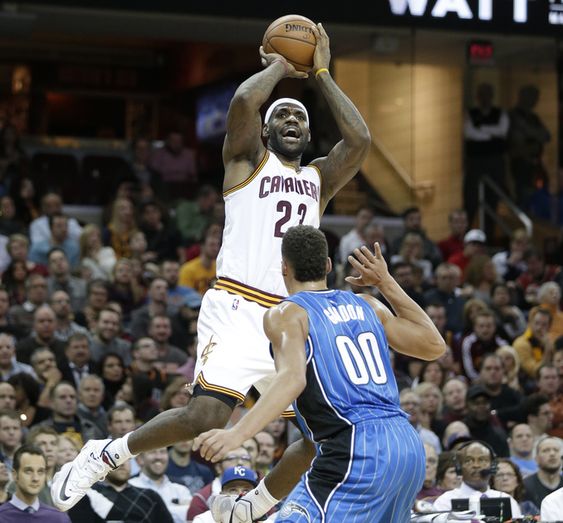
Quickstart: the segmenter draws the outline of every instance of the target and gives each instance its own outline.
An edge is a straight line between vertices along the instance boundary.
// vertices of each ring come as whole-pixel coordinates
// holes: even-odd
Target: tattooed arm
[[[261,138],[262,126],[260,111],[261,106],[267,101],[278,82],[285,77],[296,78],[306,78],[307,74],[298,71],[279,54],[272,53],[266,54],[260,46],[261,62],[265,69],[255,74],[243,82],[236,91],[230,104],[227,119],[227,132],[223,147],[223,160],[225,168],[225,175],[223,189],[227,190],[244,181],[254,170],[264,155],[265,149]]]
[[[358,171],[369,150],[371,139],[369,130],[359,111],[333,80],[330,74],[328,70],[318,73],[316,77],[319,87],[327,102],[342,136],[342,140],[336,144],[326,157],[318,158],[312,162],[321,170],[322,176],[321,208],[323,212],[328,202]],[[320,23],[314,30],[317,39],[317,43],[314,59],[314,71],[327,69],[330,62],[330,52],[328,36]]]

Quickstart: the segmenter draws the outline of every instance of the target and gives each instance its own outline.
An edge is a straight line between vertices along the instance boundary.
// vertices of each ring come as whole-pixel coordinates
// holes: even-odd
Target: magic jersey
[[[221,249],[217,259],[217,275],[219,279],[215,288],[239,292],[243,294],[258,291],[279,297],[287,294],[281,273],[281,244],[283,235],[289,227],[300,224],[320,227],[320,203],[321,179],[319,170],[312,166],[301,167],[298,171],[291,165],[283,163],[270,151],[266,152],[260,164],[249,178],[224,193],[226,218]],[[269,304],[265,294],[262,305],[274,305],[279,299]]]
[[[307,310],[309,333],[305,348],[307,359],[307,386],[294,404],[298,420],[311,439],[317,442],[329,437],[352,425],[366,420],[406,416],[399,406],[399,392],[390,361],[388,345],[383,326],[373,309],[366,301],[350,292],[336,290],[301,292],[286,298]]]

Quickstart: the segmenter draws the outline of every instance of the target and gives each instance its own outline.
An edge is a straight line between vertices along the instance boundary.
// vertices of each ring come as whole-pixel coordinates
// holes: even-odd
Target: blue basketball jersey
[[[383,326],[371,306],[363,299],[350,292],[335,290],[301,292],[286,298],[308,312],[309,334],[305,347],[307,359],[307,386],[294,405],[300,425],[313,441],[320,441],[351,425],[370,419],[378,419],[399,416],[406,417],[399,405],[399,393],[390,360],[387,340]]]

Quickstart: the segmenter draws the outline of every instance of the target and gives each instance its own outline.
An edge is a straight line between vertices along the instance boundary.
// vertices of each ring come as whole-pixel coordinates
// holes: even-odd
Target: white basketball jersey
[[[247,287],[246,292],[259,291],[278,296],[286,296],[287,292],[281,274],[281,248],[282,236],[289,227],[300,224],[310,225],[318,228],[320,224],[320,208],[321,178],[319,170],[313,166],[302,167],[297,172],[292,165],[282,163],[274,154],[267,151],[260,164],[251,176],[241,183],[224,193],[226,219],[221,250],[217,259],[217,275],[224,287],[226,291],[229,285],[233,291],[237,291],[237,283]]]

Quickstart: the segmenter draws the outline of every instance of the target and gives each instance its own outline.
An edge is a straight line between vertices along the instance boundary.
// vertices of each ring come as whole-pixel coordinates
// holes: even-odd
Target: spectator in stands
[[[25,234],[26,229],[24,223],[16,217],[16,210],[15,203],[12,197],[8,195],[5,195],[0,198],[0,234],[9,237],[15,234]]]
[[[549,402],[549,398],[542,394],[534,393],[523,399],[524,400],[522,404],[524,414],[526,417],[527,424],[530,426],[534,440],[534,446],[536,446],[539,440],[548,435],[546,432],[552,428],[553,418],[553,414]]]
[[[46,266],[37,264],[28,259],[30,243],[28,238],[23,234],[12,234],[9,238],[6,248],[12,262],[21,262],[25,263],[28,273],[37,273],[47,277],[48,271]]]
[[[107,281],[111,278],[116,261],[116,256],[112,247],[103,245],[101,231],[99,227],[95,224],[89,224],[84,227],[79,239],[80,259],[80,266],[82,277],[88,281],[99,279]]]
[[[169,450],[169,460],[166,472],[167,476],[173,481],[180,483],[187,487],[191,493],[195,493],[214,480],[212,469],[192,459],[192,452],[193,440],[175,443]]]
[[[160,496],[152,490],[135,487],[129,483],[132,462],[128,461],[117,468],[109,472],[104,482],[95,484],[81,501],[70,510],[69,514],[74,522],[129,521],[139,523],[173,523],[174,521],[164,502]]]
[[[401,409],[407,413],[409,417],[409,421],[419,434],[422,441],[433,446],[437,453],[441,453],[441,446],[439,438],[435,433],[428,429],[423,427],[421,423],[421,401],[419,396],[413,390],[407,389],[403,389],[400,394],[400,403]]]
[[[216,188],[210,185],[203,185],[199,187],[195,201],[189,200],[180,200],[175,210],[176,225],[182,236],[184,243],[188,244],[201,241],[204,236],[204,232],[212,221],[213,217],[214,208],[219,199],[219,194]]]
[[[4,333],[12,335],[16,337],[21,337],[23,334],[22,329],[18,328],[15,324],[9,312],[10,307],[8,291],[0,283],[0,333]]]
[[[78,241],[68,236],[68,216],[61,214],[53,214],[49,219],[50,236],[48,240],[43,240],[39,242],[32,242],[29,254],[29,259],[36,263],[44,265],[48,264],[49,253],[55,248],[60,249],[66,256],[71,268],[75,269],[79,266],[80,254]]]
[[[112,211],[110,221],[106,227],[102,230],[102,237],[104,245],[113,248],[117,259],[131,257],[130,239],[137,230],[137,226],[135,220],[133,204],[129,199],[122,197],[117,197],[112,204]]]
[[[201,295],[193,289],[185,286],[179,285],[179,277],[180,265],[178,261],[172,260],[164,260],[161,265],[161,276],[167,283],[167,301],[170,312],[176,314],[185,303],[187,299],[189,303],[195,304],[201,304]],[[199,306],[193,308],[199,308]]]
[[[39,403],[40,395],[40,387],[36,380],[28,374],[24,373],[14,375],[10,378],[8,383],[11,384],[16,391],[16,406],[15,408],[20,415],[22,422],[22,426],[26,428],[43,421],[49,417],[50,413],[50,409],[44,407]]]
[[[462,378],[458,377],[447,380],[442,389],[444,400],[444,410],[443,414],[444,420],[447,424],[453,421],[458,421],[464,418],[466,414],[466,402],[467,384]]]
[[[72,384],[77,390],[83,379],[91,375],[95,375],[97,371],[97,367],[95,363],[91,358],[90,347],[90,340],[88,335],[80,332],[74,334],[68,339],[65,351],[66,360],[60,364],[61,375],[62,379]]]
[[[491,311],[488,310],[477,313],[472,332],[464,337],[460,343],[460,355],[464,372],[469,379],[473,380],[478,377],[484,355],[490,352],[494,352],[497,348],[508,344],[509,343],[496,334],[496,324],[494,315]]]
[[[552,319],[551,313],[546,309],[540,308],[534,308],[530,313],[528,321],[528,327],[524,334],[514,340],[513,345],[519,356],[521,368],[530,378],[535,378],[538,369],[543,364],[551,362],[553,354],[553,344],[548,334],[551,325]]]
[[[11,499],[11,494],[7,492],[7,487],[10,481],[10,472],[8,469],[7,465],[3,462],[0,456],[0,506],[2,505]]]
[[[262,477],[266,475],[273,465],[276,445],[275,443],[275,439],[268,431],[261,431],[254,436],[259,445],[259,451],[256,460],[256,471]]]
[[[514,281],[528,268],[523,257],[530,246],[530,238],[526,230],[521,228],[513,231],[510,240],[510,245],[508,250],[498,252],[493,257],[493,262],[495,265],[497,273],[504,281]]]
[[[170,318],[162,315],[156,315],[150,319],[149,329],[148,333],[151,339],[154,340],[157,350],[157,359],[161,367],[170,373],[176,372],[177,368],[186,363],[188,358],[186,352],[170,344],[169,341],[172,334],[172,327]]]
[[[391,256],[390,263],[395,264],[401,262],[410,264],[422,270],[424,281],[428,283],[432,278],[433,271],[431,261],[423,257],[424,247],[424,240],[421,234],[414,232],[408,232],[403,237],[398,253]]]
[[[156,277],[149,284],[147,296],[147,303],[141,307],[135,309],[132,313],[130,330],[134,340],[148,335],[149,326],[151,319],[156,316],[170,316],[171,312],[168,308],[168,296],[167,289],[168,283],[163,277]]]
[[[560,439],[549,436],[541,439],[536,446],[536,460],[538,464],[538,471],[534,474],[528,476],[524,479],[525,493],[525,499],[529,500],[539,507],[546,496],[563,487],[563,478],[561,474],[563,453],[562,443]]]
[[[15,410],[16,406],[16,392],[14,387],[10,383],[4,382],[0,382],[0,410]]]
[[[21,363],[16,360],[16,347],[14,337],[8,334],[0,333],[0,379],[3,381],[7,381],[10,377],[23,372],[35,377],[35,372],[31,366],[27,364]]]
[[[563,392],[563,337],[560,337],[555,343],[555,352],[553,356],[553,365],[557,368],[561,386],[560,387],[560,392]]]
[[[520,275],[516,281],[519,294],[519,301],[518,305],[522,308],[527,310],[537,304],[537,291],[542,284],[546,282],[555,280],[561,272],[560,266],[546,264],[543,253],[531,247],[524,255],[524,261],[528,269]]]
[[[126,366],[130,365],[131,359],[131,343],[128,341],[119,337],[121,326],[121,321],[120,314],[114,310],[109,308],[105,308],[100,311],[95,330],[92,334],[91,353],[92,359],[98,363],[107,353],[115,353],[121,357]]]
[[[14,324],[27,334],[33,329],[34,313],[36,309],[46,303],[48,295],[47,281],[42,275],[36,274],[31,274],[27,279],[25,283],[26,293],[26,300],[20,305],[13,305],[9,310],[9,314]]]
[[[421,425],[435,433],[441,439],[447,424],[442,420],[443,400],[443,396],[439,387],[433,383],[429,382],[422,382],[417,385],[413,389],[420,399],[420,413],[419,417]]]
[[[464,291],[470,293],[475,298],[482,299],[486,304],[491,304],[491,292],[494,285],[498,280],[495,267],[490,257],[485,254],[477,254],[472,257],[465,270],[465,282]]]
[[[83,279],[72,276],[71,271],[71,266],[65,253],[62,249],[55,247],[49,251],[48,256],[49,277],[47,278],[48,290],[50,296],[55,292],[61,290],[67,293],[70,298],[70,306],[73,311],[79,311],[84,307],[86,298],[86,284]]]
[[[431,241],[426,235],[422,226],[422,217],[420,209],[417,207],[410,207],[403,211],[402,216],[404,220],[404,230],[403,235],[397,238],[392,244],[391,249],[391,253],[394,254],[398,253],[404,237],[407,233],[412,232],[418,233],[423,238],[423,258],[430,261],[435,268],[442,260],[440,251],[434,242]]]
[[[97,279],[88,281],[86,292],[86,304],[84,308],[76,313],[75,318],[76,322],[91,331],[95,329],[99,314],[108,304],[109,292],[109,285],[105,280]]]
[[[41,305],[35,310],[34,314],[33,329],[30,335],[17,342],[16,347],[17,360],[24,363],[30,363],[31,356],[35,349],[42,347],[49,347],[54,353],[59,363],[65,360],[65,343],[54,337],[56,325],[55,320],[55,314],[49,305]]]
[[[16,217],[20,220],[27,226],[36,219],[40,217],[40,206],[37,192],[34,184],[32,180],[26,176],[24,177],[14,179],[14,182],[11,187],[10,192],[16,207]],[[47,230],[48,232],[48,224],[46,224]]]
[[[481,472],[491,468],[493,457],[489,448],[478,441],[474,441],[465,445],[457,453],[457,466],[460,470],[462,475],[462,482],[460,487],[446,492],[436,499],[433,506],[436,511],[445,511],[452,510],[452,499],[470,499],[483,496],[488,498],[495,497],[508,497],[510,500],[513,518],[517,518],[521,517],[521,513],[518,503],[512,497],[505,493],[494,490],[489,487],[489,482],[491,475]]]
[[[202,295],[210,288],[212,282],[216,276],[216,261],[221,245],[220,240],[215,236],[208,234],[203,240],[201,252],[199,256],[183,264],[180,269],[179,281],[180,285],[193,288]]]
[[[423,308],[432,321],[444,339],[447,346],[446,353],[439,359],[446,372],[446,379],[453,377],[459,372],[458,365],[456,365],[453,359],[453,354],[451,348],[453,344],[454,336],[453,332],[447,329],[447,318],[445,306],[441,303],[435,302],[431,302]]]
[[[494,353],[488,353],[483,358],[481,368],[479,375],[479,382],[486,390],[489,394],[492,408],[500,419],[506,422],[505,412],[510,411],[517,405],[519,405],[521,400],[521,394],[503,382],[504,374],[502,362],[499,356]]]
[[[435,269],[436,283],[436,288],[428,290],[424,295],[425,303],[440,303],[445,307],[447,318],[447,329],[455,333],[460,333],[463,329],[463,313],[464,299],[456,295],[456,271],[455,267],[447,263],[442,263]]]
[[[114,269],[113,280],[109,290],[109,300],[118,302],[122,308],[123,321],[126,326],[129,323],[131,314],[133,310],[141,305],[145,295],[145,290],[139,282],[134,278],[131,260],[124,258],[120,258],[116,263]]]
[[[183,250],[181,246],[181,238],[180,234],[174,225],[164,218],[161,206],[154,200],[142,202],[140,212],[140,228],[144,232],[146,239],[148,252],[151,253],[151,260],[159,263],[166,259],[183,259]]]
[[[461,444],[470,440],[471,438],[469,428],[461,421],[453,421],[446,426],[442,439],[443,448],[447,450],[452,450],[457,448]]]
[[[3,286],[6,290],[8,299],[8,305],[20,305],[24,303],[26,298],[26,282],[30,273],[27,268],[25,262],[21,261],[12,261],[6,268],[6,269],[2,274],[2,282]]]
[[[165,371],[161,369],[158,350],[156,343],[152,338],[144,337],[137,340],[132,347],[133,360],[128,371],[133,377],[138,376],[142,376],[150,385],[151,391],[154,389],[164,390],[166,386],[167,376]]]
[[[37,347],[32,353],[30,360],[38,382],[41,388],[41,394],[37,404],[44,407],[50,407],[51,390],[62,380],[62,374],[57,366],[55,353],[47,347]]]
[[[495,352],[500,358],[503,366],[503,382],[516,391],[522,393],[522,387],[519,380],[520,366],[520,362],[519,357],[515,349],[511,346],[507,345],[498,348]]]
[[[437,485],[444,492],[458,488],[461,484],[462,477],[456,472],[455,452],[449,451],[443,451],[438,457],[438,461],[436,477]]]
[[[505,432],[493,418],[491,411],[491,397],[487,390],[481,385],[472,385],[467,391],[466,398],[467,414],[463,421],[468,427],[473,438],[488,443],[494,450],[497,455],[503,457],[508,457],[510,454],[507,442],[507,436]]]
[[[537,472],[538,466],[536,461],[533,456],[534,452],[534,437],[530,426],[524,422],[513,426],[510,432],[510,436],[508,440],[510,451],[510,460],[516,464],[524,477]]]
[[[523,478],[518,466],[512,460],[505,458],[497,458],[497,470],[495,474],[491,479],[491,486],[500,492],[504,492],[510,495],[517,501],[524,516],[528,515],[533,516],[537,515],[539,511],[538,507],[532,502],[524,499],[525,493]]]
[[[551,364],[544,364],[537,370],[537,383],[538,393],[545,396],[549,399],[549,404],[553,415],[551,428],[547,430],[547,434],[557,437],[563,438],[563,397],[559,391],[560,387],[560,379],[556,367]]]
[[[152,148],[150,141],[147,138],[141,137],[134,139],[131,145],[131,150],[132,156],[130,162],[131,173],[135,183],[137,186],[142,199],[153,198],[157,197],[163,193],[162,181],[159,174],[150,166],[150,159]]]
[[[228,469],[232,467],[250,467],[251,459],[247,451],[242,447],[230,451],[221,461],[215,464],[216,477],[213,481],[194,493],[187,516],[189,522],[196,516],[205,512],[211,508],[208,502],[213,500],[213,497],[220,493],[222,488],[221,483],[221,475]],[[273,459],[273,451],[274,447],[273,438],[270,434],[265,432],[261,434],[268,434],[263,438],[268,438],[271,443],[271,447],[264,446],[267,455],[270,456],[270,460]]]
[[[60,382],[54,389],[52,395],[52,416],[42,423],[52,427],[60,434],[66,435],[74,439],[80,447],[90,439],[101,439],[106,435],[98,429],[96,425],[86,419],[82,419],[78,414],[78,410],[77,393],[73,386],[65,382]]]
[[[339,256],[340,262],[345,264],[349,255],[353,252],[354,249],[368,244],[365,238],[365,228],[374,219],[374,213],[372,207],[363,206],[358,209],[355,215],[355,222],[353,228],[342,236],[339,245]]]
[[[554,341],[561,336],[563,336],[563,312],[560,307],[561,297],[561,288],[556,282],[546,282],[541,285],[537,294],[537,300],[542,309],[546,309],[549,310],[552,316],[552,321],[548,333],[552,341]]]
[[[390,272],[393,277],[410,298],[423,308],[425,304],[425,300],[422,294],[415,289],[414,279],[413,266],[410,262],[399,261],[391,265]],[[381,293],[377,298],[383,303],[388,306],[391,306]]]
[[[78,413],[81,419],[87,420],[96,425],[100,433],[105,435],[107,432],[107,415],[105,410],[102,405],[104,397],[104,387],[102,379],[97,374],[88,374],[81,379],[78,389],[79,404],[78,402]]]
[[[453,254],[447,261],[447,262],[458,266],[461,270],[463,274],[465,274],[466,268],[473,256],[480,254],[484,254],[486,251],[486,246],[487,238],[484,232],[478,229],[471,229],[464,235],[464,246],[463,251]]]
[[[463,251],[464,244],[463,239],[468,227],[468,220],[466,211],[462,209],[456,209],[449,213],[448,220],[450,231],[450,236],[437,243],[442,255],[442,260],[448,260],[452,255]]]
[[[130,479],[130,484],[139,488],[148,489],[152,490],[159,494],[172,516],[175,523],[185,523],[186,519],[186,515],[191,501],[192,495],[187,487],[178,483],[172,482],[166,474],[166,470],[168,465],[169,459],[166,447],[139,454],[138,460],[141,467],[141,472],[139,476]]]
[[[505,186],[505,164],[506,140],[509,128],[509,119],[506,112],[493,104],[494,96],[494,87],[488,83],[481,83],[477,88],[476,98],[477,104],[469,109],[466,115],[464,125],[465,149],[465,170],[463,188],[464,207],[467,211],[469,223],[473,223],[478,207],[479,184],[483,177],[487,176],[503,190]],[[486,190],[486,202],[493,212],[496,212],[498,196],[490,190]],[[491,224],[488,232],[492,232],[493,225]]]
[[[47,465],[45,456],[41,450],[34,446],[24,445],[18,451],[14,457],[14,472],[13,476],[17,490],[10,501],[0,506],[0,520],[6,523],[12,523],[36,520],[48,523],[71,523],[68,515],[40,502],[37,496],[45,486]]]
[[[71,308],[71,303],[70,296],[64,291],[56,291],[51,295],[50,304],[56,317],[56,324],[55,337],[63,342],[67,342],[72,335],[77,334],[82,334],[89,337],[88,330],[73,321],[73,316]]]
[[[48,242],[51,238],[52,233],[49,220],[52,216],[59,215],[63,212],[63,204],[61,196],[55,192],[46,192],[41,199],[41,207],[42,215],[31,222],[30,227],[30,239],[32,244],[38,244],[42,242]],[[75,242],[79,240],[82,229],[77,220],[69,217],[67,226],[68,234],[68,238]]]
[[[75,440],[63,435],[58,437],[57,456],[57,470],[60,470],[61,467],[68,462],[72,461],[78,454],[80,450]]]
[[[187,405],[191,397],[189,390],[189,385],[191,384],[191,380],[187,380],[184,376],[180,375],[172,379],[162,394],[160,401],[160,410],[163,411]]]
[[[40,425],[36,425],[31,428],[26,437],[25,444],[34,446],[40,449],[44,454],[46,461],[46,480],[45,485],[38,495],[39,501],[48,505],[53,506],[52,498],[50,492],[50,488],[53,477],[56,471],[57,453],[59,436],[55,430],[51,427]]]
[[[491,289],[491,300],[490,307],[496,318],[497,326],[497,331],[500,336],[510,341],[523,334],[526,328],[527,324],[524,314],[518,307],[512,304],[510,290],[507,284],[496,282]]]
[[[99,363],[100,373],[104,386],[104,394],[103,407],[108,410],[115,402],[116,395],[122,386],[126,378],[124,361],[118,354],[110,352],[104,355]]]
[[[19,414],[13,410],[0,411],[0,456],[2,457],[3,461],[9,468],[13,468],[13,462],[14,456],[22,441],[22,423]]]
[[[542,121],[534,111],[539,99],[539,89],[533,85],[525,85],[520,88],[516,105],[509,113],[510,121],[510,128],[508,138],[511,177],[516,196],[516,202],[523,210],[527,210],[530,198],[534,191],[536,179],[541,176],[544,171],[541,160],[544,145],[550,141],[551,137],[550,133]]]

